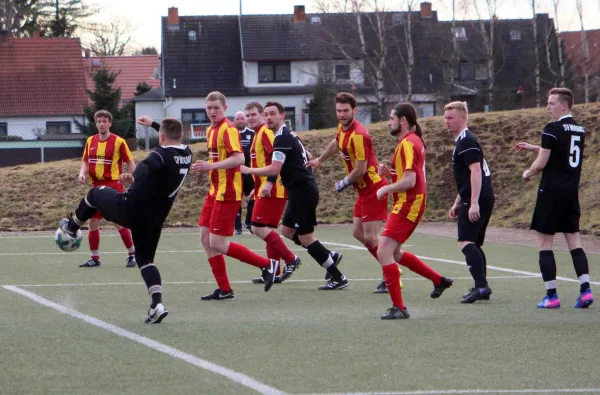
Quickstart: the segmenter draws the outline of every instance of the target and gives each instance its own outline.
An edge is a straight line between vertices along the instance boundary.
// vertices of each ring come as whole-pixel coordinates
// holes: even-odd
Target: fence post
[[[147,126],[145,128],[145,151],[149,151],[150,142],[149,141],[150,137],[149,136],[149,130]]]
[[[44,163],[44,148],[42,145],[41,150],[41,163]]]

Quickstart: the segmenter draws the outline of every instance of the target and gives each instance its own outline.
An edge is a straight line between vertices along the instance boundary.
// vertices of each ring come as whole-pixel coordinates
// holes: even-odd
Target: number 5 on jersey
[[[581,136],[577,135],[572,135],[571,138],[570,147],[569,164],[572,168],[576,168],[579,166],[581,159],[581,152],[580,148],[578,144],[581,140]]]

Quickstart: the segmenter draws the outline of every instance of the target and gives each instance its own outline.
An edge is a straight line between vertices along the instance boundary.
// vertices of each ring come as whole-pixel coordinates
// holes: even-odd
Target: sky
[[[172,0],[168,1],[156,0],[88,0],[89,4],[99,9],[99,13],[92,18],[93,22],[106,23],[112,20],[118,20],[129,21],[135,29],[131,46],[138,49],[144,46],[154,46],[160,51],[161,37],[160,18],[167,15],[168,8],[172,6],[178,7],[180,16],[191,15],[238,15],[240,7],[240,0],[220,0],[215,2],[198,0]],[[312,0],[241,0],[243,14],[292,14],[294,5],[305,5],[307,13],[317,12]],[[531,0],[495,0],[498,4],[497,14],[499,18],[507,19],[524,18],[532,18]],[[574,30],[579,30],[581,25],[575,7],[576,0],[560,0],[559,17],[559,27],[561,31]],[[600,29],[600,0],[582,0],[584,15],[584,28],[589,29]],[[434,10],[438,10],[438,18],[442,20],[448,20],[452,18],[451,5],[451,0],[430,0]],[[457,19],[477,19],[472,7],[458,5]],[[549,13],[553,17],[552,0],[537,0],[537,11]],[[408,0],[384,0],[388,3],[388,8],[400,10],[401,4]],[[469,3],[474,0],[456,0],[458,4]],[[82,33],[82,41],[85,43],[89,37]],[[476,0],[482,3],[486,0]]]

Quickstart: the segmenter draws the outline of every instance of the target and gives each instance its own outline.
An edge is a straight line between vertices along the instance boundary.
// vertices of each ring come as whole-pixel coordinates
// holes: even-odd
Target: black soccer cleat
[[[79,265],[79,267],[97,267],[101,266],[101,264],[100,260],[96,260],[92,258],[90,258],[90,259],[83,263],[84,264]]]
[[[235,229],[234,234],[235,235],[242,235],[243,233],[241,228],[239,229]]]
[[[59,222],[59,228],[69,236],[74,239],[78,238],[77,237],[76,232],[70,231],[68,225],[70,221],[70,218],[72,218],[72,213],[68,213],[68,218],[62,218]]]
[[[492,291],[487,285],[486,287],[480,288],[474,288],[472,292],[467,295],[466,297],[461,300],[461,303],[467,304],[471,304],[477,301],[478,300],[489,300],[489,296],[491,295]]]
[[[332,250],[331,255],[332,259],[336,267],[340,264],[343,257],[343,254],[337,252],[333,252]],[[326,281],[328,281],[332,278],[330,273],[326,271],[325,278]]]
[[[127,268],[131,268],[137,266],[137,262],[134,255],[131,255],[126,258],[126,266]]]
[[[475,287],[473,287],[469,289],[468,292],[462,295],[462,299],[464,299],[468,297],[475,289]],[[490,300],[491,291],[490,294],[480,299],[482,300]]]
[[[290,277],[291,277],[294,272],[298,269],[301,264],[301,260],[297,255],[294,260],[288,264],[287,263],[285,269],[283,269],[280,276],[279,275],[281,282],[287,281],[286,280]]]
[[[270,259],[270,265],[262,269],[262,277],[264,281],[264,291],[267,292],[270,290],[275,280],[277,271],[279,266],[279,261],[277,260]]]
[[[168,312],[162,303],[158,303],[154,308],[150,308],[148,312],[148,316],[145,321],[145,323],[155,324],[159,324],[168,314]]]
[[[445,290],[451,287],[453,283],[452,279],[446,277],[442,277],[441,279],[441,283],[438,285],[434,285],[434,288],[430,295],[431,298],[439,298]]]
[[[347,276],[343,276],[342,280],[339,281],[339,282],[333,279],[329,280],[325,285],[319,287],[318,290],[334,290],[343,289],[349,286],[349,280],[345,277]]]
[[[373,292],[375,294],[381,294],[388,293],[387,285],[385,281],[386,280],[382,280]]]
[[[225,292],[223,292],[219,289],[217,289],[212,293],[201,297],[201,300],[205,301],[218,300],[234,300],[235,298],[233,291]]]
[[[253,284],[263,284],[265,283],[263,278],[262,277],[258,277],[251,280]],[[277,284],[281,283],[281,279],[280,276],[276,276],[273,282],[276,284]]]
[[[410,315],[407,309],[400,309],[398,306],[394,306],[387,310],[385,314],[381,316],[382,321],[383,320],[402,319],[407,319],[411,316]]]

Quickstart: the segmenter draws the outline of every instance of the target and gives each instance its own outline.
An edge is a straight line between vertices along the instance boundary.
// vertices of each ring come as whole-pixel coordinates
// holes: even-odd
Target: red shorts
[[[116,190],[122,193],[124,189],[123,185],[118,182],[120,181],[116,180],[101,180],[93,182],[93,187],[106,186]],[[92,218],[97,219],[101,219],[103,218],[98,210],[92,217]]]
[[[274,228],[278,227],[282,217],[287,201],[287,199],[281,198],[260,198],[255,201],[252,213],[252,223],[264,225]]]
[[[201,212],[198,222],[199,226],[209,227],[210,233],[223,236],[232,236],[234,232],[236,216],[241,206],[241,201],[218,201],[207,194]]]
[[[388,217],[382,235],[391,238],[396,241],[400,244],[404,244],[410,237],[418,225],[422,216],[422,215],[417,218],[415,222],[413,222],[408,219],[404,215],[391,213]]]
[[[360,192],[354,206],[353,217],[360,218],[362,222],[383,221],[387,218],[387,207],[388,201],[387,194],[384,199],[380,200],[377,197],[377,190],[388,183],[384,181],[381,181],[367,190]]]

